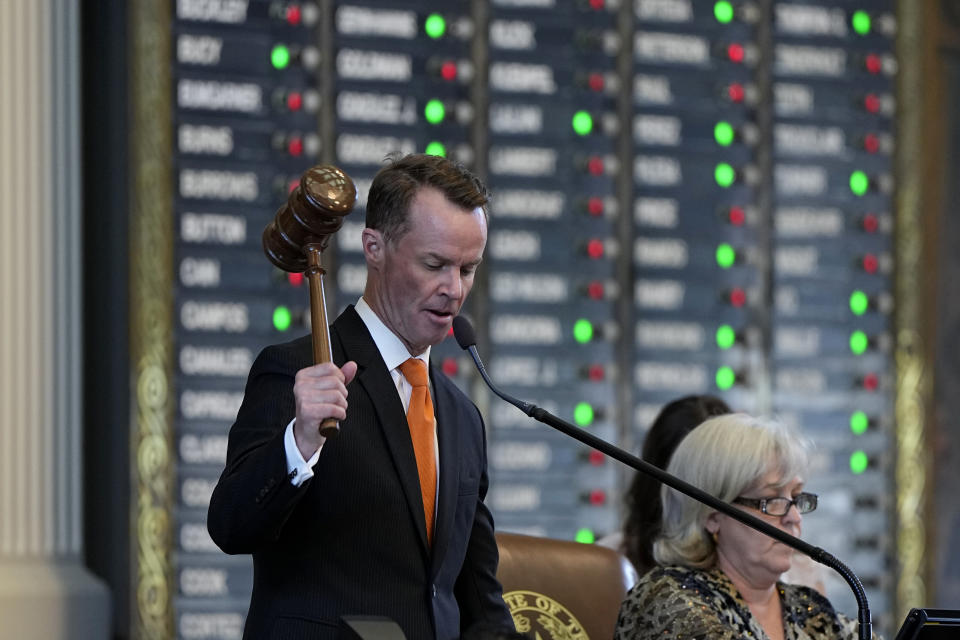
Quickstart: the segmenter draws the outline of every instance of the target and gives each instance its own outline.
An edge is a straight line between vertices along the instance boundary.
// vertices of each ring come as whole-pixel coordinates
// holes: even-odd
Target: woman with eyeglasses
[[[791,568],[792,549],[666,486],[661,494],[663,504],[661,527],[653,548],[657,565],[628,593],[621,607],[615,638],[619,640],[686,638],[781,640],[856,639],[856,621],[836,612],[826,598],[809,587],[783,583],[780,576]],[[803,490],[808,456],[808,443],[783,425],[742,414],[728,414],[708,419],[682,440],[672,457],[667,471],[795,536],[800,536],[802,515],[816,509],[817,496]]]

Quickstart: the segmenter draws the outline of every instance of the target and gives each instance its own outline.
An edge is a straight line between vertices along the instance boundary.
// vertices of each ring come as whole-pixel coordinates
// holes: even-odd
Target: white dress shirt
[[[408,407],[412,391],[412,387],[403,376],[398,366],[411,357],[404,344],[380,319],[361,296],[356,304],[355,309],[368,330],[392,377],[405,412]],[[299,486],[314,475],[313,468],[317,461],[325,439],[321,438],[321,445],[308,460],[304,459],[296,443],[293,426],[295,422],[295,417],[286,427],[284,439],[288,475],[295,486]],[[430,346],[416,357],[429,365]],[[435,437],[434,451],[439,470],[438,450]]]

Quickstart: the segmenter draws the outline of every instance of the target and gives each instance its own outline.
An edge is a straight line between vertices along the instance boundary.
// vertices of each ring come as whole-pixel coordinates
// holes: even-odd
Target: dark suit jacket
[[[351,305],[331,326],[331,343],[336,364],[356,360],[359,372],[348,388],[348,410],[339,436],[324,443],[313,478],[296,488],[288,480],[283,442],[284,428],[294,416],[293,379],[297,370],[312,364],[311,336],[265,349],[253,364],[237,419],[230,432],[226,467],[213,493],[208,514],[208,528],[214,541],[228,554],[253,554],[254,584],[244,639],[336,638],[340,615],[382,615],[398,622],[409,640],[458,638],[463,630],[475,624],[513,627],[495,576],[498,559],[491,515],[482,502],[487,489],[485,434],[479,411],[444,375],[431,366],[439,443],[439,494],[433,549],[428,548],[415,458],[403,408],[391,376],[362,320]]]

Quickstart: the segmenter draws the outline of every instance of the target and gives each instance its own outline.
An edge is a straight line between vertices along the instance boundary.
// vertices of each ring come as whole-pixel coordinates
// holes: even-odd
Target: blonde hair
[[[782,424],[739,413],[719,416],[706,420],[683,439],[674,453],[668,468],[669,472],[725,502],[731,501],[762,480],[767,473],[774,472],[784,482],[802,474],[806,468],[810,446],[806,439]],[[660,534],[654,542],[654,557],[660,565],[676,564],[694,568],[708,568],[716,562],[715,542],[705,528],[707,518],[714,510],[664,485],[660,491],[663,505]]]

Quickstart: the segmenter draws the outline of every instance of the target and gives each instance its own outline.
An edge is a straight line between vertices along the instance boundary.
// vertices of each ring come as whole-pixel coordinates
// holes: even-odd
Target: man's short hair
[[[486,186],[460,163],[438,156],[423,154],[412,154],[401,157],[388,157],[387,164],[375,176],[369,190],[366,208],[366,227],[381,231],[386,241],[398,239],[408,230],[410,205],[417,192],[424,187],[435,187],[452,203],[464,209],[471,210],[481,206],[485,215],[489,196]]]

